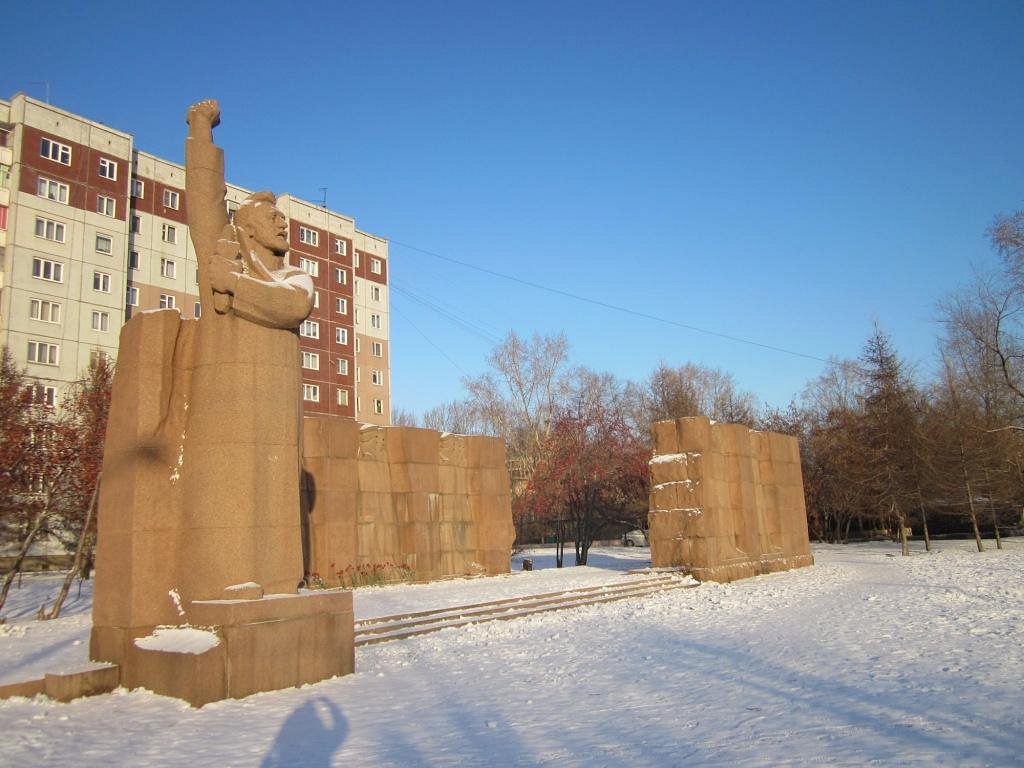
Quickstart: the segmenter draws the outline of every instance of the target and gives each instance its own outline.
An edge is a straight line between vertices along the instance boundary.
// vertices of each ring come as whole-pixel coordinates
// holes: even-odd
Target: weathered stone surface
[[[184,321],[175,311],[136,314],[123,328],[106,442],[99,512],[91,658],[120,664],[122,680],[197,702],[311,681],[322,665],[296,659],[293,670],[282,647],[300,637],[307,650],[329,640],[346,656],[344,622],[351,624],[351,611],[290,615],[286,625],[223,630],[229,635],[247,638],[186,660],[167,661],[132,644],[158,625],[177,625],[192,621],[189,607],[228,596],[253,605],[271,605],[262,595],[294,595],[304,574],[300,484],[309,496],[311,483],[301,476],[302,430],[297,328],[312,310],[314,292],[310,275],[287,264],[287,223],[270,192],[255,193],[245,200],[230,224],[226,213],[223,152],[212,143],[212,130],[219,122],[219,106],[210,100],[191,107],[185,157],[189,231],[198,259],[201,318]],[[346,445],[359,427],[330,424],[312,437],[314,454],[335,455],[331,444]],[[254,670],[251,681],[236,687],[217,677],[224,665]],[[332,484],[339,490],[346,486],[344,476]]]
[[[652,485],[649,516],[652,563],[655,567],[684,566],[699,580],[727,581],[814,564],[809,545],[798,445],[795,438],[779,434],[755,432],[741,425],[713,423],[703,416],[655,423],[652,427],[656,453],[651,462]]]
[[[503,441],[497,438],[459,436],[410,427],[333,427],[340,420],[329,417],[305,417],[305,470],[309,534],[309,569],[330,584],[347,583],[352,570],[386,564],[393,566],[383,577],[425,580],[448,576],[507,573],[510,568],[510,552],[515,534],[511,518],[510,493]]]

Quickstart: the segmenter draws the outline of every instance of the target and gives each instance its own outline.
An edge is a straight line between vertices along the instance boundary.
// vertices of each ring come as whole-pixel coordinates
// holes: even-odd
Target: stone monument
[[[649,516],[652,563],[655,567],[685,566],[698,580],[730,581],[760,574],[813,565],[808,535],[798,442],[788,435],[751,430],[744,425],[715,423],[703,416],[656,422],[652,427],[656,453],[650,463],[652,485]]]
[[[313,309],[313,284],[307,273],[287,265],[287,222],[269,191],[250,195],[229,223],[226,209],[223,153],[211,139],[220,116],[216,101],[202,101],[189,109],[186,154],[187,219],[199,266],[201,318],[184,321],[175,310],[139,314],[122,328],[101,488],[91,658],[119,664],[122,683],[181,697],[195,704],[301,684],[354,670],[351,592],[297,593],[303,575],[300,502],[302,416],[297,328]]]
[[[375,427],[329,417],[305,417],[304,442],[305,491],[309,513],[309,569],[330,585],[351,583],[350,573],[381,562],[401,567],[404,579],[422,581],[450,577],[508,573],[515,534],[511,511],[511,492],[504,440],[496,437],[457,435],[410,427]]]

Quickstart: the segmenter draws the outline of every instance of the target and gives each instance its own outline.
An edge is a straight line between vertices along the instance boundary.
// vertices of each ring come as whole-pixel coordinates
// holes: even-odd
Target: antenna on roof
[[[319,202],[319,205],[322,209],[327,210],[327,187],[320,187],[319,189],[321,192],[321,198]]]
[[[28,85],[44,85],[45,91],[45,101],[48,105],[50,102],[50,85],[49,81],[30,81]]]

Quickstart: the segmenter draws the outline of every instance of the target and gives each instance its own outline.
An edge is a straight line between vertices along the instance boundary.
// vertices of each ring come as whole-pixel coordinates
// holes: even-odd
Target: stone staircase
[[[355,647],[359,647],[413,637],[445,629],[490,621],[506,621],[535,614],[644,596],[670,590],[692,588],[700,585],[690,580],[681,578],[681,573],[668,572],[615,584],[608,584],[444,608],[363,619],[355,622]]]

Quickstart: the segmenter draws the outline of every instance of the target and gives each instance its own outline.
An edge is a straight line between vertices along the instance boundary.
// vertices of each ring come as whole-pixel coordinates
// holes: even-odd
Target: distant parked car
[[[623,534],[622,539],[623,545],[628,547],[633,546],[648,546],[649,543],[644,531],[637,529]]]

